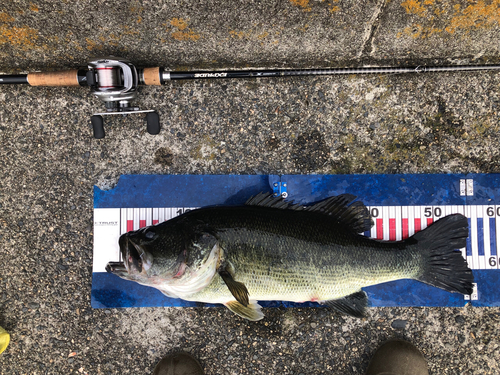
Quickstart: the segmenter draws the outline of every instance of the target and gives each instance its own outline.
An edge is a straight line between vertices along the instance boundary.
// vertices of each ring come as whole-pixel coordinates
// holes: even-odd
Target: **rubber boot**
[[[366,375],[429,375],[426,361],[420,351],[412,344],[406,341],[394,339],[387,342],[377,349],[370,362]]]
[[[168,355],[162,358],[156,366],[154,370],[153,375],[204,375],[204,371],[199,363],[193,356],[188,353],[182,352]]]

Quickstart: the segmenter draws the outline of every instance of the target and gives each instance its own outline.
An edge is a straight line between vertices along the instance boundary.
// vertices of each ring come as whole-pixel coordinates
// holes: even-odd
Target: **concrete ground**
[[[92,186],[112,187],[121,174],[189,174],[392,173],[500,172],[499,147],[500,76],[496,72],[388,75],[174,82],[162,87],[141,87],[137,105],[160,112],[162,129],[156,137],[148,134],[140,116],[114,117],[104,140],[93,140],[89,115],[104,108],[85,88],[48,88],[0,85],[0,257],[0,325],[11,333],[11,344],[0,357],[0,374],[149,374],[161,356],[183,349],[199,358],[207,374],[362,374],[377,346],[391,337],[405,338],[415,344],[428,360],[430,374],[500,374],[500,308],[371,308],[368,318],[360,320],[339,315],[327,309],[265,309],[266,320],[250,324],[223,308],[158,308],[93,310],[90,306],[93,215]],[[111,55],[126,57],[138,66],[163,66],[172,70],[251,68],[300,68],[500,63],[500,2],[496,0],[475,1],[457,0],[345,0],[203,1],[13,0],[0,4],[0,73],[75,68],[96,56]]]

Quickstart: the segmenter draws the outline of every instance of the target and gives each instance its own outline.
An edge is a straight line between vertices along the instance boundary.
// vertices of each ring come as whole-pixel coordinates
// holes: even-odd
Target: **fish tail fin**
[[[415,244],[423,255],[421,273],[416,279],[420,281],[445,290],[451,292],[456,292],[468,295],[472,294],[473,284],[473,274],[466,261],[458,249],[464,248],[469,234],[468,221],[466,217],[460,214],[452,214],[441,219],[430,225],[430,226],[407,239],[408,243]]]

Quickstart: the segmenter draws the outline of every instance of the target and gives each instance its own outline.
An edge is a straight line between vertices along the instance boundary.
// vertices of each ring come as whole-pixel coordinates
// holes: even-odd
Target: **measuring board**
[[[120,260],[118,239],[121,234],[170,219],[190,209],[214,205],[242,205],[250,196],[263,192],[272,192],[296,203],[307,205],[331,196],[347,193],[356,195],[368,208],[373,218],[374,227],[363,234],[379,240],[397,241],[405,239],[443,217],[453,213],[460,213],[466,216],[469,222],[469,235],[466,248],[460,249],[474,275],[475,281],[473,295],[467,296],[447,292],[413,280],[400,280],[363,288],[367,292],[370,306],[462,306],[469,302],[476,306],[500,306],[500,234],[500,180],[500,174],[413,174],[409,175],[176,175],[132,175],[122,176],[114,189],[106,191],[94,187],[94,250],[91,304],[95,308],[171,306],[212,306],[167,297],[154,288],[146,287],[105,272],[107,262]],[[304,304],[277,301],[273,302],[266,301],[259,303],[265,307],[319,306],[311,301]]]

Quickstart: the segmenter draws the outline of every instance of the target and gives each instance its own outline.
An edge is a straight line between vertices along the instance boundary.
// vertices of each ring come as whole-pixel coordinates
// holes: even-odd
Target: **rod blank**
[[[27,75],[28,74],[20,74],[16,75],[0,75],[0,84],[28,84]]]
[[[368,74],[388,74],[421,73],[443,72],[462,71],[500,70],[500,65],[478,65],[474,66],[463,65],[459,66],[453,66],[431,67],[424,66],[408,67],[377,67],[355,68],[321,69],[289,70],[254,70],[232,71],[222,71],[172,72],[162,71],[162,81],[186,79],[250,78],[263,77],[300,76],[335,75]]]

